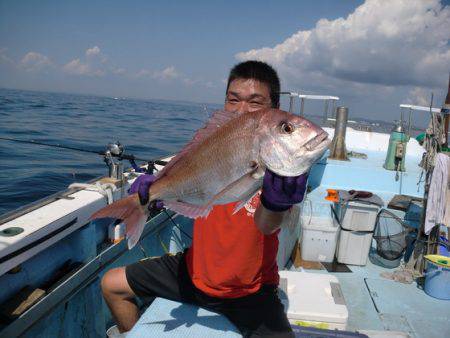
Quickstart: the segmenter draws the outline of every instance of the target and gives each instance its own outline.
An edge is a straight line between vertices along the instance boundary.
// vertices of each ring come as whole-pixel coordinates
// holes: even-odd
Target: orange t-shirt
[[[214,297],[227,298],[235,298],[245,296],[256,292],[264,284],[270,284],[277,285],[279,281],[278,269],[276,261],[278,246],[278,236],[279,230],[270,235],[265,235],[257,228],[253,218],[255,210],[259,203],[259,193],[233,216],[234,209],[236,202],[225,205],[215,206],[207,218],[197,218],[194,224],[192,246],[187,250],[186,261],[188,271],[194,285],[206,294]]]

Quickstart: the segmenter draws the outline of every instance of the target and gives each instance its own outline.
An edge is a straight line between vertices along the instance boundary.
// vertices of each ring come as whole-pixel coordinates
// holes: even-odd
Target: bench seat
[[[133,338],[156,337],[160,338],[165,337],[225,337],[229,338],[242,337],[236,327],[224,316],[196,306],[177,302],[161,298],[156,298],[132,329],[127,335],[127,338]]]

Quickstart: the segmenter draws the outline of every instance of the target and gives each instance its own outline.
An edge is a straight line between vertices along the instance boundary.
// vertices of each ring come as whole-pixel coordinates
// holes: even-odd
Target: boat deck
[[[387,269],[374,264],[368,260],[366,266],[349,266],[352,272],[345,273],[332,272],[340,281],[342,291],[346,300],[349,313],[347,329],[351,331],[360,330],[379,330],[402,331],[413,337],[450,337],[450,301],[440,300],[431,297],[418,287],[416,282],[405,284],[386,279],[380,276],[380,272],[391,271],[396,269]],[[406,156],[406,172],[399,173],[399,179],[395,180],[396,172],[383,169],[384,157],[384,152],[372,150],[366,151],[367,159],[353,158],[347,161],[324,160],[313,168],[310,178],[314,190],[306,196],[309,203],[304,204],[304,215],[325,216],[330,214],[329,202],[324,199],[327,188],[350,190],[350,189],[370,191],[383,199],[386,208],[391,198],[397,194],[403,194],[422,198],[423,192],[423,186],[419,183],[422,169],[418,166],[419,150],[415,156]],[[403,219],[404,212],[389,209]],[[413,140],[408,145],[409,149],[417,146]],[[317,273],[329,273],[325,270],[313,270]]]
[[[339,280],[347,305],[349,315],[347,327],[348,331],[365,330],[384,330],[405,332],[412,337],[419,338],[450,337],[450,324],[449,320],[450,308],[450,301],[440,300],[430,297],[414,282],[410,284],[401,283],[386,279],[380,276],[381,272],[392,271],[396,269],[388,269],[377,266],[368,261],[366,266],[349,266],[351,272],[342,273],[332,272]],[[320,273],[329,273],[325,270],[304,270],[309,272]],[[294,267],[290,268],[294,271],[298,269]]]
[[[386,271],[394,271],[374,265],[369,260],[366,266],[349,266],[352,272],[331,273],[338,278],[347,306],[349,314],[346,331],[360,332],[381,331],[389,331],[403,333],[413,338],[427,338],[450,337],[450,331],[449,318],[450,302],[433,298],[424,293],[415,282],[408,284],[399,283],[381,277],[380,273]],[[131,333],[129,337],[162,336],[179,337],[196,336],[239,337],[238,331],[225,317],[201,308],[158,298],[145,312]],[[312,273],[329,273],[325,270],[308,270],[303,270]],[[289,271],[298,271],[302,270],[291,266]]]

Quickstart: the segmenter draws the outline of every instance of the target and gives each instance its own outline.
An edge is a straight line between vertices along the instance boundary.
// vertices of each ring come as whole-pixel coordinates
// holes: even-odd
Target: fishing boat
[[[304,114],[305,100],[317,99],[326,102],[322,125],[334,140],[332,148],[312,168],[309,177],[307,194],[300,208],[298,221],[295,226],[283,228],[279,235],[280,243],[277,260],[281,275],[280,294],[291,322],[299,337],[450,337],[448,318],[450,304],[448,300],[435,298],[424,292],[420,279],[428,273],[422,267],[427,264],[417,248],[421,242],[426,248],[427,240],[421,229],[427,187],[426,172],[421,165],[425,149],[410,135],[412,111],[423,109],[438,116],[440,109],[403,106],[410,114],[407,128],[402,115],[392,133],[382,133],[348,119],[349,111],[346,107],[335,108],[338,97],[285,92],[289,98],[290,112]],[[123,237],[123,226],[115,220],[88,220],[92,214],[103,207],[126,196],[130,186],[141,173],[137,167],[123,172],[125,154],[119,145],[112,143],[103,154],[108,165],[108,175],[82,184],[75,184],[62,191],[0,217],[0,337],[105,337],[107,330],[115,325],[101,295],[100,281],[105,272],[114,267],[126,265],[144,258],[182,250],[190,245],[193,225],[192,220],[165,209],[152,214],[137,245],[129,251]],[[222,316],[197,307],[157,298],[143,313],[141,318],[126,337],[162,336],[177,337],[239,337],[238,331]],[[150,172],[160,170],[171,156],[148,162],[144,169]],[[411,280],[399,282],[409,271]],[[294,111],[299,102],[300,112]]]

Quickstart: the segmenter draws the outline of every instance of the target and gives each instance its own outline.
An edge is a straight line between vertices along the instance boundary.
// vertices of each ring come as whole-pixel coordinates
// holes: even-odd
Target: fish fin
[[[90,220],[101,218],[113,218],[122,220],[126,227],[126,234],[128,241],[128,248],[131,249],[138,241],[142,232],[148,216],[147,206],[141,206],[137,194],[132,194],[132,195],[117,201],[101,209],[93,214],[90,218]]]
[[[146,223],[147,223],[148,215],[145,213],[134,213],[125,220],[124,221],[126,225],[126,234],[128,249],[132,249],[138,242],[140,238]]]
[[[164,205],[171,210],[190,218],[206,217],[209,213],[211,211],[212,207],[208,205],[196,205],[185,202],[179,201],[175,201],[164,201]]]
[[[259,186],[255,191],[251,191],[246,197],[242,198],[238,204],[235,207],[232,214],[234,215],[235,214],[241,209],[245,206],[245,204],[249,202],[255,195],[259,190],[260,188]]]
[[[156,174],[157,178],[164,176],[166,172],[176,165],[178,161],[195,148],[206,139],[214,133],[221,127],[234,118],[241,114],[234,112],[228,112],[223,110],[219,110],[215,111],[204,127],[198,130],[194,135],[191,141],[175,156],[165,165],[163,169]]]
[[[254,181],[253,186],[254,184],[253,189],[249,190],[248,194],[244,195],[240,198],[239,197],[240,202],[236,205],[234,209],[233,214],[237,213],[242,207],[244,207],[247,202],[251,200],[254,196],[260,189],[262,184],[262,180],[265,172],[265,166],[258,165],[255,169],[254,171],[249,174],[253,180]]]
[[[227,186],[218,193],[214,195],[207,205],[211,206],[217,201],[238,186],[242,185],[245,186],[249,185],[250,186],[258,186],[251,190],[252,196],[256,190],[260,188],[262,181],[260,178],[255,178],[254,175],[258,170],[258,168],[254,169],[254,170],[238,179]],[[249,193],[245,193],[244,195],[239,195],[235,196],[234,200],[238,200],[247,199]]]

